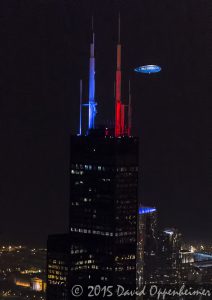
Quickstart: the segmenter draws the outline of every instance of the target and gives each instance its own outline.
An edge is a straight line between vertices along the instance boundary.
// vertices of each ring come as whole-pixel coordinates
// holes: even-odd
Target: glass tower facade
[[[72,299],[70,293],[71,287],[76,284],[86,287],[90,285],[122,285],[129,289],[136,289],[136,266],[137,244],[138,212],[138,166],[139,148],[138,139],[133,137],[124,137],[116,138],[105,134],[105,130],[93,130],[86,136],[71,136],[70,187],[69,231],[67,235],[49,236],[48,247],[48,270],[47,299],[51,300],[58,299]],[[67,279],[62,283],[65,289],[59,289],[58,295],[54,297],[55,285],[50,276],[54,259],[59,269],[59,263],[56,258],[61,262],[62,260],[66,276],[60,269],[60,276]],[[61,245],[61,248],[55,248],[55,244]]]
[[[157,240],[158,236],[157,219],[157,211],[155,208],[142,206],[139,209],[138,233],[138,237],[137,260],[137,285],[141,288],[145,284],[152,284],[157,282],[156,272],[157,270],[157,250],[158,246],[157,245],[158,241]]]

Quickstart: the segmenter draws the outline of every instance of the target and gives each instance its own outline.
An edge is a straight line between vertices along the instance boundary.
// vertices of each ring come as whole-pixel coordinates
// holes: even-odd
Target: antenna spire
[[[80,112],[79,127],[79,135],[82,135],[82,80],[80,80]]]
[[[125,107],[121,101],[121,53],[120,34],[120,15],[119,13],[118,24],[118,34],[117,53],[117,59],[116,78],[116,87],[115,106],[115,137],[120,137],[118,136],[124,135],[124,125]]]
[[[92,14],[91,24],[92,26],[92,33],[94,30],[93,31],[94,28],[94,19]]]
[[[95,41],[94,40],[95,36],[94,31],[94,18],[92,14],[91,25],[92,31],[93,45]]]
[[[90,45],[90,53],[89,72],[89,99],[88,108],[89,112],[88,123],[88,129],[94,129],[95,127],[95,118],[97,111],[96,112],[96,107],[97,103],[95,101],[95,55],[94,50],[95,46],[94,42],[94,31],[93,26],[94,28],[93,15],[92,17],[91,23],[92,29],[92,34],[93,36],[92,41]]]
[[[120,18],[120,11],[119,13],[118,26],[118,44],[120,44],[120,29],[121,25]]]
[[[132,112],[131,97],[131,83],[129,79],[129,95],[128,110],[128,136],[131,136],[132,122]]]

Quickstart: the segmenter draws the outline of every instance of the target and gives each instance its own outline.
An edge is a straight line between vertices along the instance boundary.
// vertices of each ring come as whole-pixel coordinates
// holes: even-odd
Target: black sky
[[[81,77],[84,82],[84,100],[87,96],[88,60],[89,54],[90,20],[93,13],[96,36],[96,92],[98,104],[98,122],[105,122],[112,119],[114,104],[113,95],[117,30],[117,14],[121,12],[121,38],[123,46],[123,94],[126,100],[128,78],[132,79],[134,133],[141,136],[141,162],[142,176],[140,182],[140,199],[145,204],[158,206],[161,226],[177,226],[188,240],[210,240],[212,204],[208,196],[207,152],[208,146],[206,121],[207,103],[211,98],[208,88],[210,71],[207,62],[212,59],[205,50],[210,42],[206,36],[208,21],[205,17],[207,8],[206,1],[192,0],[108,0],[104,1],[78,0],[40,0],[33,1],[3,0],[0,2],[1,36],[0,56],[1,60],[0,103],[0,195],[1,209],[0,228],[2,239],[27,241],[36,243],[45,241],[47,234],[65,231],[67,226],[69,191],[69,135],[77,132],[78,118],[79,81]],[[160,64],[163,72],[154,76],[140,75],[133,73],[133,67],[147,63]]]

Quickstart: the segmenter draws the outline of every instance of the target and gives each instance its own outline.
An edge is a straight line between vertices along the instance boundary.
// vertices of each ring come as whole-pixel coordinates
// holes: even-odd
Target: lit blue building
[[[137,257],[137,282],[139,288],[144,284],[151,284],[156,283],[156,279],[157,245],[157,210],[153,207],[142,206],[139,208],[138,229],[138,234]]]

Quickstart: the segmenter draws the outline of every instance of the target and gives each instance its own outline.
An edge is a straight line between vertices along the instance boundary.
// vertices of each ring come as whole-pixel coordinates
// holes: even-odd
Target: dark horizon
[[[2,59],[1,70],[0,133],[1,137],[0,174],[1,179],[0,194],[3,215],[0,222],[1,240],[7,239],[13,241],[23,240],[33,245],[34,242],[44,244],[48,234],[67,232],[68,220],[69,182],[69,146],[70,134],[77,134],[79,107],[79,79],[84,79],[84,102],[87,97],[90,31],[90,21],[93,14],[96,39],[96,89],[98,105],[98,124],[113,119],[114,103],[113,94],[115,74],[115,64],[117,33],[117,15],[121,12],[121,30],[123,77],[123,94],[126,102],[129,76],[132,82],[133,132],[140,137],[141,150],[140,155],[141,173],[139,198],[144,205],[156,206],[158,210],[160,227],[177,227],[187,240],[211,241],[210,229],[212,224],[211,217],[212,204],[209,200],[208,173],[208,151],[210,144],[207,123],[208,107],[211,97],[210,85],[211,75],[210,65],[212,60],[211,54],[207,50],[211,43],[206,33],[212,20],[207,19],[207,3],[191,0],[185,1],[181,0],[167,1],[143,0],[105,1],[101,4],[97,1],[36,1],[29,3],[13,0],[1,2],[0,7],[3,23],[1,35],[2,45],[0,49]],[[162,66],[162,72],[156,75],[135,74],[133,68],[148,63]]]

